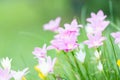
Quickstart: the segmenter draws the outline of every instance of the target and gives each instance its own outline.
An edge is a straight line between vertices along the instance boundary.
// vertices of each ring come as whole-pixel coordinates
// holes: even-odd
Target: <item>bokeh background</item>
[[[36,76],[37,79],[37,74],[34,70],[34,65],[38,64],[37,63],[37,61],[32,54],[32,52],[34,49],[34,47],[43,47],[41,46],[45,43],[49,44],[49,42],[53,37],[53,33],[46,31],[43,30],[43,26],[46,22],[47,24],[49,20],[54,19],[59,16],[62,18],[61,26],[63,26],[64,22],[70,23],[70,22],[73,18],[77,18],[79,23],[85,24],[86,18],[89,17],[91,12],[96,12],[101,9],[102,10],[103,10],[110,20],[117,24],[119,24],[120,12],[120,0],[0,0],[0,59],[4,57],[8,57],[13,59],[12,64],[12,68],[17,70],[20,69],[20,70],[26,67],[28,67],[30,68],[30,72],[28,78],[28,80],[34,80]]]

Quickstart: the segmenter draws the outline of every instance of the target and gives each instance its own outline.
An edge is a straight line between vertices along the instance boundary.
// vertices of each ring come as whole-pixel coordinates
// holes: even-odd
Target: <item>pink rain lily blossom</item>
[[[72,24],[66,24],[68,23],[64,24],[65,29],[61,28],[58,29],[59,34],[65,34],[69,35],[73,34],[74,36],[78,36],[79,35],[79,31],[82,26],[83,25],[78,25],[77,20],[76,19],[72,19],[74,20],[70,23]]]
[[[120,32],[115,32],[111,33],[112,37],[115,38],[115,42],[116,44],[120,43]]]
[[[87,44],[89,48],[93,48],[92,47],[96,48],[102,45],[103,45],[103,40],[104,42],[105,38],[104,36],[103,38],[101,33],[97,33],[97,34],[92,35],[94,34],[89,34],[87,35],[89,40],[84,41],[84,44]]]
[[[45,58],[46,57],[47,49],[46,44],[44,44],[42,48],[36,47],[32,53],[33,53],[33,56],[34,54],[36,58]]]
[[[52,46],[57,49],[60,50],[64,50],[66,52],[70,51],[74,49],[78,46],[77,42],[77,38],[79,34],[79,26],[75,18],[71,23],[72,24],[65,24],[65,29],[61,28],[59,28],[58,32],[60,33],[56,35],[55,34],[54,40],[51,41]]]
[[[76,48],[78,45],[77,41],[77,37],[75,35],[71,34],[72,35],[68,34],[61,34],[63,33],[56,35],[54,40],[51,41],[52,46],[57,49],[60,50],[64,50],[66,52],[70,51]]]
[[[2,68],[0,67],[0,80],[10,80],[12,77],[10,71],[11,71],[11,61],[13,60],[8,58],[8,57],[7,58],[4,58],[0,61],[2,66]],[[2,68],[4,68],[2,69]]]
[[[10,70],[5,70],[0,68],[0,80],[10,80],[12,77],[9,71]]]
[[[97,14],[93,13],[91,13],[91,18],[88,18],[87,20],[89,23],[87,26],[92,28],[94,34],[95,33],[100,32],[104,31],[104,30],[108,25],[110,22],[108,21],[103,20],[106,18],[106,14],[105,16],[102,10],[99,10]]]
[[[73,39],[73,42],[71,38],[71,40],[66,40],[58,39],[54,39],[56,40],[52,40],[51,43],[53,47],[59,50],[64,50],[66,52],[70,51],[76,48],[78,45]]]
[[[70,23],[72,24],[64,24],[65,28],[65,32],[71,33],[72,35],[72,33],[76,35],[77,37],[79,34],[79,28],[83,26],[82,25],[78,25],[77,20],[76,19],[72,19],[74,20]]]
[[[49,30],[54,32],[58,32],[56,31],[58,30],[61,19],[62,18],[58,17],[54,20],[52,20],[48,23],[43,26],[44,28],[44,30]]]

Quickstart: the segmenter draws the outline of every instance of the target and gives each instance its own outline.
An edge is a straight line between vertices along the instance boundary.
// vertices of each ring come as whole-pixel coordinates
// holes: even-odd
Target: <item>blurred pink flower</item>
[[[59,28],[58,33],[60,33],[54,36],[54,40],[51,41],[51,45],[55,48],[59,50],[63,50],[67,52],[74,49],[78,46],[77,42],[77,38],[79,34],[79,28],[80,24],[79,26],[76,20],[76,19],[75,19],[70,23],[72,24],[65,24],[65,29],[63,28]]]
[[[10,71],[11,71],[11,61],[13,60],[8,58],[8,57],[4,58],[0,61],[2,68],[0,67],[0,80],[10,80],[12,76],[11,75]],[[4,68],[2,69],[2,68]]]
[[[74,20],[70,23],[72,24],[64,24],[65,28],[65,32],[72,33],[76,35],[77,37],[79,34],[79,28],[83,26],[82,25],[78,25],[77,20],[76,19],[72,19]]]
[[[112,37],[115,38],[115,42],[116,44],[120,43],[120,32],[115,32],[111,33]]]
[[[32,54],[36,56],[35,57],[39,59],[40,58],[45,58],[46,57],[47,49],[46,44],[44,44],[42,48],[36,47],[32,53],[34,53]]]
[[[0,80],[10,80],[12,76],[11,75],[9,71],[10,70],[5,69],[1,69],[0,67]]]
[[[102,45],[103,45],[103,40],[104,42],[105,38],[104,36],[103,38],[101,33],[95,33],[97,34],[92,35],[94,34],[89,34],[87,35],[89,40],[84,41],[84,44],[87,44],[89,48],[95,47],[96,48]]]
[[[91,18],[88,18],[87,20],[89,23],[87,26],[92,28],[93,29],[93,33],[101,32],[104,31],[105,27],[106,28],[110,22],[108,21],[103,20],[106,18],[106,14],[105,16],[102,10],[99,10],[97,14],[93,13],[91,13]]]
[[[10,80],[12,76],[11,75],[10,70],[11,72],[11,63],[12,59],[10,59],[7,57],[5,58],[4,58],[1,60],[0,61],[2,68],[0,66],[0,80]]]
[[[97,14],[96,14],[92,12],[91,14],[91,18],[88,18],[87,21],[91,23],[96,21],[97,20],[102,21],[108,16],[104,15],[104,14],[102,10],[99,10]]]
[[[67,39],[61,39],[57,38],[59,39],[55,39],[51,41],[52,46],[59,50],[64,50],[66,52],[70,51],[76,48],[78,45],[75,40],[71,40],[75,38],[69,39],[71,38]]]
[[[62,18],[58,17],[54,20],[52,20],[48,23],[43,26],[44,28],[44,30],[49,30],[54,32],[58,32],[56,31],[58,30],[61,19]]]

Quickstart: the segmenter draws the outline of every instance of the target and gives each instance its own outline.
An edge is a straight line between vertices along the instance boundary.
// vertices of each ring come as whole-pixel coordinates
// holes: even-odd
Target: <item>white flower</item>
[[[84,50],[84,44],[82,43],[80,43],[79,46],[80,49],[83,50]]]
[[[80,62],[84,63],[85,58],[86,54],[84,51],[80,50],[79,53],[76,53],[76,57]]]
[[[23,69],[25,70],[19,71],[11,71],[11,73],[12,75],[15,80],[22,80],[24,77],[28,72],[28,68]]]
[[[10,59],[7,57],[5,58],[4,58],[0,61],[2,68],[0,66],[0,80],[10,80],[12,76],[11,75],[10,70],[11,72],[11,63],[12,59]]]
[[[97,50],[94,52],[94,54],[96,58],[96,59],[100,59],[101,54],[101,50],[99,53]]]
[[[46,60],[44,60],[40,61],[38,65],[35,67],[37,71],[40,71],[43,75],[47,75],[49,72],[53,72],[53,68],[56,61],[56,58],[53,59],[53,62],[50,56],[46,57]]]
[[[101,71],[103,70],[103,66],[101,62],[100,60],[97,66],[98,70]]]
[[[11,67],[11,63],[12,59],[9,59],[7,56],[5,59],[4,57],[1,61],[1,64],[3,68],[9,70],[10,72]]]

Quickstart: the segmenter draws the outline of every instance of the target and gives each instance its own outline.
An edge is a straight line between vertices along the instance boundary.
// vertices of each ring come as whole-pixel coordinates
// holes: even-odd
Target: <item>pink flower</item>
[[[42,58],[46,57],[47,49],[46,44],[44,44],[42,48],[36,47],[32,53],[34,54],[36,58]]]
[[[97,20],[102,21],[108,16],[104,15],[104,14],[102,10],[99,10],[97,14],[93,13],[91,13],[91,18],[88,18],[87,21],[91,23],[97,21],[95,20],[99,21]]]
[[[94,34],[89,34],[87,35],[89,40],[84,41],[84,44],[87,44],[89,48],[95,47],[96,48],[102,45],[103,45],[103,40],[104,42],[105,38],[104,36],[103,38],[101,33],[95,33],[97,34],[92,35]]]
[[[0,80],[10,80],[11,79],[11,75],[9,71],[10,70],[5,69],[1,69],[0,67]]]
[[[11,75],[10,71],[11,71],[11,61],[13,60],[8,58],[8,57],[4,58],[0,61],[2,68],[0,67],[0,80],[10,80],[12,76]],[[4,68],[2,69],[2,68]]]
[[[115,32],[110,34],[113,36],[111,37],[115,38],[115,42],[116,44],[120,43],[120,32]]]
[[[64,24],[65,28],[65,32],[72,33],[76,35],[77,37],[79,34],[79,27],[82,27],[82,25],[78,25],[77,20],[76,19],[72,19],[74,20],[70,23],[72,24]]]
[[[101,32],[105,30],[104,29],[108,26],[109,22],[110,21],[105,21],[104,19],[106,18],[106,14],[105,16],[102,10],[99,10],[97,14],[93,13],[91,13],[91,18],[88,18],[87,21],[89,22],[88,27],[91,27],[92,28],[94,32],[93,33]]]
[[[60,39],[58,38],[51,41],[52,46],[59,50],[64,50],[66,52],[70,51],[76,48],[78,45],[74,39],[75,38],[70,37],[72,38],[64,39]]]
[[[48,23],[43,26],[44,28],[44,30],[49,30],[55,32],[58,30],[61,19],[62,18],[58,17],[54,20],[52,20]]]
[[[55,34],[54,40],[51,41],[52,46],[55,48],[59,50],[63,50],[67,52],[70,51],[74,49],[78,46],[77,42],[77,38],[79,34],[79,26],[75,18],[71,23],[72,24],[65,24],[65,29],[61,28],[59,28],[58,32],[60,33],[56,35]]]

